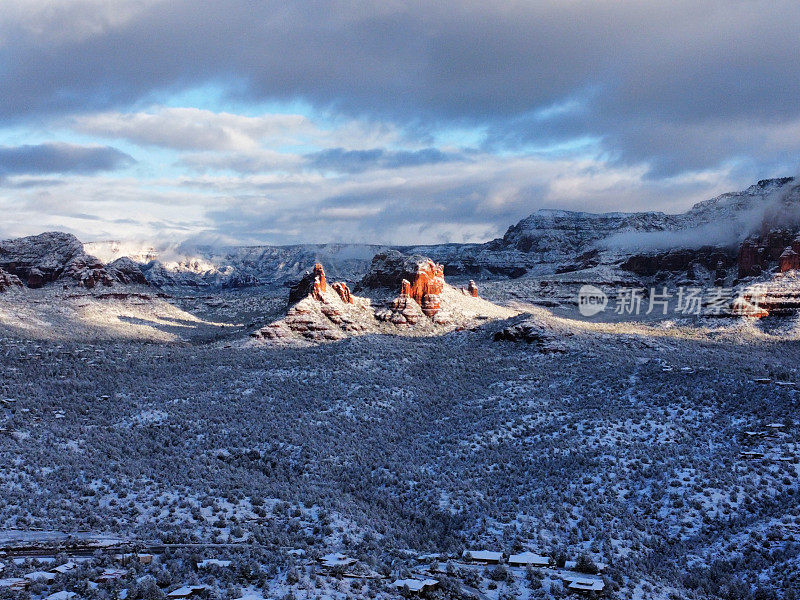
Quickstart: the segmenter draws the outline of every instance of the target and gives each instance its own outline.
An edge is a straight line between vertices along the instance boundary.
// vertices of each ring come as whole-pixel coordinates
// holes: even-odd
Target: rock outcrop
[[[23,287],[22,281],[15,275],[9,273],[2,269],[0,269],[0,292],[4,292],[12,288],[17,287]]]
[[[364,278],[377,286],[369,289],[360,283],[360,288],[371,293],[369,297],[352,294],[346,283],[336,282],[328,285],[324,270],[320,263],[290,290],[290,307],[284,317],[251,334],[255,340],[274,342],[282,344],[328,342],[366,333],[402,335],[434,335],[478,326],[491,319],[506,318],[519,314],[516,310],[501,307],[445,283],[441,266],[424,257],[408,257],[396,253],[376,259],[377,268]],[[400,274],[408,274],[410,278],[395,279]],[[394,290],[399,290],[398,296],[390,295]],[[442,310],[442,304],[446,304],[447,310]]]
[[[522,322],[509,326],[495,333],[493,337],[494,341],[515,342],[522,342],[532,345],[541,353],[566,353],[570,349],[567,341],[572,335],[570,331],[555,328],[542,319],[535,317],[530,317]]]
[[[342,301],[347,304],[352,304],[353,300],[352,295],[349,288],[345,282],[334,282],[331,287],[339,296]]]
[[[555,262],[590,250],[594,244],[616,234],[633,231],[642,232],[663,231],[675,226],[676,220],[673,216],[658,212],[625,213],[619,212],[599,214],[561,210],[543,209],[532,214],[509,228],[502,239],[492,242],[498,248],[513,248],[521,252],[541,255],[549,261]]]
[[[800,253],[795,249],[795,245],[800,246],[800,242],[796,239],[792,245],[786,248],[779,258],[779,268],[782,273],[800,268]]]
[[[293,304],[309,296],[311,296],[319,301],[323,301],[323,295],[327,290],[327,281],[323,267],[320,263],[315,263],[313,271],[306,273],[304,277],[290,288],[289,299],[289,303]]]
[[[737,258],[738,274],[740,278],[760,275],[762,273],[779,264],[781,256],[787,248],[791,246],[797,234],[794,229],[772,229],[762,234],[749,237],[741,244]]]
[[[737,257],[735,248],[724,248],[709,246],[704,246],[696,249],[675,249],[663,252],[644,254],[634,254],[623,261],[620,265],[621,269],[641,276],[652,277],[657,281],[665,280],[678,276],[690,281],[698,282],[707,278],[706,284],[724,286],[729,270],[733,274],[734,268],[737,264]]]
[[[412,288],[411,283],[405,279],[401,281],[401,292],[385,309],[376,311],[375,316],[379,321],[390,322],[396,325],[414,325],[422,318],[426,316],[420,305],[412,296],[411,292]]]
[[[128,257],[121,257],[108,264],[106,267],[107,272],[116,280],[124,284],[129,284],[150,285],[142,271],[139,265]]]
[[[388,251],[375,256],[369,271],[361,281],[360,288],[383,288],[400,290],[400,295],[391,303],[406,303],[405,297],[412,299],[419,305],[424,315],[433,318],[441,309],[440,296],[445,288],[444,267],[421,255],[406,256],[397,251]]]
[[[39,288],[49,283],[61,280],[70,280],[86,288],[94,288],[97,284],[112,285],[115,280],[96,257],[86,254],[80,241],[71,234],[56,232],[49,232],[38,235],[0,242],[0,268],[16,276],[30,288]]]

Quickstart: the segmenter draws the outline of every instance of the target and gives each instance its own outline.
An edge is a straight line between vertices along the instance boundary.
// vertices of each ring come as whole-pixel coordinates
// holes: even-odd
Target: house
[[[503,556],[502,552],[498,552],[482,550],[466,550],[461,557],[466,561],[478,564],[499,564],[502,560]]]
[[[51,570],[51,572],[59,574],[64,574],[77,568],[77,564],[71,561],[66,563],[65,563],[56,567]]]
[[[220,568],[232,566],[232,561],[228,560],[210,559],[206,559],[201,561],[197,565],[199,569],[204,569],[214,567],[220,567]]]
[[[768,431],[770,435],[775,436],[779,435],[784,429],[786,425],[779,423],[769,423],[767,425]]]
[[[511,555],[508,560],[508,564],[511,566],[520,567],[525,567],[529,566],[534,567],[546,567],[550,565],[551,561],[550,557],[540,555],[530,552],[523,552],[523,553]]]
[[[37,571],[24,575],[24,578],[32,582],[37,582],[41,581],[46,582],[52,582],[56,577],[56,573],[41,571]]]
[[[10,589],[16,591],[21,591],[26,590],[31,581],[21,578],[8,578],[6,579],[0,579],[0,588]]]
[[[409,591],[415,593],[420,593],[424,591],[436,588],[440,582],[434,579],[401,579],[392,583],[391,586],[398,589],[403,589],[408,588]]]
[[[427,553],[425,554],[420,554],[416,556],[417,562],[424,563],[429,563],[433,561],[439,561],[441,558],[440,554],[436,553]]]
[[[190,585],[188,586],[184,586],[172,591],[167,594],[167,598],[178,599],[182,599],[189,598],[199,593],[208,589],[206,585]]]
[[[124,569],[106,568],[97,579],[96,582],[110,581],[123,578],[127,574],[127,570]]]
[[[580,593],[600,592],[605,588],[605,584],[602,579],[586,578],[577,578],[572,580],[568,586],[568,590]]]
[[[322,556],[318,559],[322,567],[329,569],[339,567],[346,567],[353,564],[357,561],[341,553],[331,553]]]
[[[77,595],[75,592],[65,591],[60,591],[49,595],[45,597],[44,600],[71,600],[77,597]]]

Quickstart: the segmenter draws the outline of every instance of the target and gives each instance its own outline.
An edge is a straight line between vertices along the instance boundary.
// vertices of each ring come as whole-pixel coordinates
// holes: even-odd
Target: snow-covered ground
[[[569,579],[558,569],[476,568],[458,563],[464,549],[477,548],[513,554],[529,551],[563,560],[609,565],[598,575],[608,596],[618,598],[709,598],[792,597],[785,592],[798,585],[800,539],[798,394],[800,349],[796,342],[744,323],[595,323],[556,316],[530,306],[530,314],[431,337],[360,336],[309,348],[242,348],[228,342],[246,336],[246,328],[233,329],[218,339],[200,336],[178,344],[100,335],[92,344],[66,338],[27,340],[23,330],[11,330],[0,341],[3,370],[0,392],[0,529],[10,532],[85,532],[98,539],[119,539],[157,558],[150,563],[118,562],[114,550],[93,554],[76,568],[29,584],[36,599],[65,589],[93,599],[127,590],[128,597],[149,597],[191,584],[209,585],[205,593],[227,598],[400,597],[394,580],[436,578],[439,597],[556,598],[568,593]],[[211,324],[239,318],[235,296],[166,300],[197,312],[196,320]],[[497,332],[521,322],[544,344],[493,340]],[[53,565],[2,559],[9,582]],[[316,558],[337,551],[357,561],[346,568],[326,567]],[[424,554],[441,557],[442,569],[433,569]],[[198,571],[193,566],[204,559],[221,560]]]

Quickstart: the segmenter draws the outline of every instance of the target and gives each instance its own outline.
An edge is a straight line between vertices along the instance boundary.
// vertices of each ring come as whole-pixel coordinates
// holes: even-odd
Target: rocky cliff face
[[[217,249],[207,247],[170,249],[161,255],[148,244],[135,247],[118,242],[94,243],[89,247],[102,258],[114,258],[127,251],[139,263],[146,278],[155,285],[223,288],[281,284],[299,280],[314,263],[324,264],[330,277],[355,283],[370,267],[374,256],[397,250],[408,256],[422,255],[443,266],[443,276],[482,279],[513,278],[577,272],[604,266],[617,268],[627,261],[632,273],[646,272],[669,277],[685,268],[711,272],[718,270],[714,261],[727,265],[746,238],[763,236],[773,229],[797,229],[800,212],[800,186],[791,177],[761,181],[740,192],[728,193],[697,204],[685,213],[672,215],[656,212],[598,214],[558,210],[539,210],[510,227],[502,238],[483,244],[451,244],[397,247],[355,244],[232,247]],[[775,268],[785,245],[775,257],[761,264],[758,256],[743,254],[742,274],[761,272],[754,267]],[[391,275],[392,287],[396,294],[403,277],[413,283],[413,273],[403,274],[375,273],[378,278]],[[711,256],[710,248],[722,251],[725,257]]]
[[[38,235],[0,242],[0,267],[21,279],[28,287],[35,288],[60,280],[71,281],[87,288],[91,288],[100,283],[111,286],[113,279],[98,259],[85,253],[82,244],[73,235],[59,232],[49,232]]]
[[[538,211],[508,229],[503,238],[493,243],[493,247],[506,249],[513,248],[521,252],[541,255],[542,260],[555,261],[562,257],[573,256],[586,252],[599,242],[619,233],[629,231],[662,231],[674,226],[676,218],[657,212],[627,213],[606,213],[598,214],[548,209]]]
[[[253,333],[254,340],[281,343],[315,343],[339,340],[349,336],[367,333],[385,333],[409,335],[433,335],[459,328],[473,327],[492,318],[505,318],[517,314],[516,311],[494,305],[480,298],[474,293],[465,289],[458,290],[445,283],[442,266],[423,256],[409,256],[394,251],[377,255],[359,287],[366,296],[353,295],[344,281],[329,285],[322,264],[316,264],[314,270],[306,274],[290,291],[290,306],[286,316]]]
[[[400,294],[393,302],[397,304],[407,304],[406,298],[411,299],[420,307],[423,314],[432,318],[441,310],[440,297],[444,289],[444,267],[428,258],[420,255],[406,256],[397,251],[389,251],[376,255],[373,259],[370,269],[360,282],[360,289],[379,288],[399,290]]]
[[[107,272],[117,281],[124,284],[130,284],[149,285],[148,281],[144,275],[139,265],[128,257],[121,257],[108,264],[106,267]]]
[[[129,259],[122,258],[107,266],[95,257],[86,253],[82,244],[74,235],[60,232],[49,232],[38,235],[0,242],[0,269],[31,288],[39,288],[47,284],[57,282],[91,289],[98,285],[110,286],[116,282],[148,284],[138,265]]]
[[[290,304],[294,304],[307,297],[310,296],[319,301],[323,301],[323,295],[327,290],[327,279],[323,267],[320,263],[316,263],[312,272],[308,272],[300,281],[291,286],[288,300]]]
[[[23,285],[20,279],[15,275],[11,274],[0,268],[0,292],[4,292],[10,289],[17,288],[21,288]]]

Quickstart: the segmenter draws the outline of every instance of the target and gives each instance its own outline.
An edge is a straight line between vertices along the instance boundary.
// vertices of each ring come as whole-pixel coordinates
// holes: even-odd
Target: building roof
[[[186,598],[191,596],[195,593],[207,589],[207,586],[203,585],[190,585],[188,586],[184,586],[170,592],[167,595],[168,598]]]
[[[21,578],[8,578],[4,579],[0,579],[0,588],[7,588],[19,590],[24,589],[28,586],[29,582],[28,580]]]
[[[124,569],[114,568],[106,568],[98,578],[98,581],[105,581],[110,580],[119,579],[125,576],[128,571]]]
[[[413,592],[419,592],[428,587],[433,587],[438,585],[438,581],[434,579],[425,579],[421,580],[417,579],[401,579],[394,582],[391,586],[402,589],[406,587]]]
[[[48,596],[43,599],[46,600],[70,600],[78,595],[74,592],[66,591],[59,591]]]
[[[523,553],[511,555],[509,558],[509,563],[529,565],[542,565],[544,566],[550,564],[550,557],[540,555],[530,552],[523,552]]]
[[[355,559],[347,557],[346,555],[339,553],[331,553],[320,557],[319,559],[323,566],[327,567],[348,566],[356,562]]]
[[[41,571],[36,571],[31,573],[27,574],[23,576],[30,581],[52,581],[57,575],[51,572]]]
[[[466,550],[463,554],[463,558],[479,561],[500,561],[503,556],[502,552],[489,551],[485,550]]]
[[[214,566],[219,567],[229,567],[232,565],[232,561],[228,560],[212,559],[205,559],[198,563],[198,568],[206,568]]]
[[[76,568],[77,564],[71,561],[66,563],[65,563],[54,568],[51,571],[62,574],[66,573]]]
[[[573,590],[598,591],[602,591],[605,586],[604,580],[598,579],[579,578],[573,580],[567,588]]]

